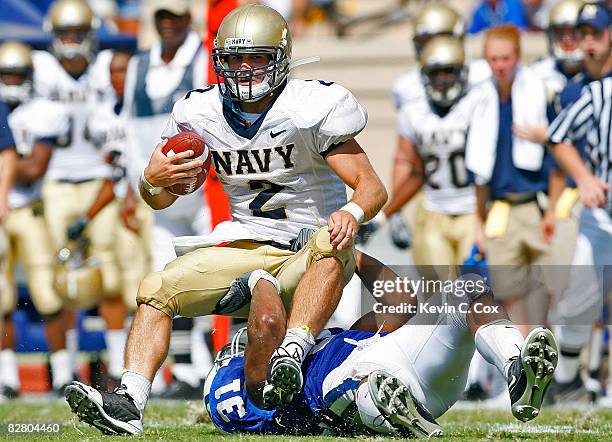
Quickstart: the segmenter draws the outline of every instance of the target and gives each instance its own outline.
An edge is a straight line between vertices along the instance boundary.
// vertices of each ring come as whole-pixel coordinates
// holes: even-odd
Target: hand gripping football
[[[181,132],[168,139],[167,143],[163,146],[162,151],[166,156],[170,157],[184,151],[192,150],[194,155],[181,161],[183,163],[196,159],[202,159],[204,163],[202,170],[197,176],[197,182],[190,184],[177,184],[167,187],[166,190],[172,194],[178,196],[186,195],[194,192],[203,185],[208,176],[211,160],[209,150],[204,141],[199,135],[193,132]]]

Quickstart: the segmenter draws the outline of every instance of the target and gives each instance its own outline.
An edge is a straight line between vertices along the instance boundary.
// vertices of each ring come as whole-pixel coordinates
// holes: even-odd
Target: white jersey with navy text
[[[108,102],[101,105],[94,111],[89,116],[87,123],[90,138],[94,144],[111,164],[113,171],[114,192],[117,197],[122,198],[126,195],[128,183],[126,177],[127,159],[127,150],[129,146],[126,123],[125,119],[116,113],[112,103]]]
[[[403,106],[398,115],[398,133],[413,144],[423,162],[425,178],[425,207],[430,210],[451,215],[474,213],[476,203],[474,190],[470,183],[465,163],[465,149],[467,136],[472,118],[471,112],[476,94],[468,94],[455,104],[447,114],[443,116],[436,114],[425,97],[415,100]]]
[[[65,105],[70,110],[70,135],[64,145],[57,146],[50,162],[47,177],[51,179],[77,182],[102,178],[110,178],[111,174],[110,166],[106,164],[102,154],[91,141],[86,124],[90,113],[98,106],[109,99],[112,93],[109,68],[112,55],[110,51],[101,51],[83,73],[77,79],[70,75],[53,55],[45,51],[35,51],[33,55],[34,69],[34,87],[37,94]]]
[[[233,222],[223,223],[215,229],[216,238],[224,240],[250,239],[273,241],[286,244],[296,237],[302,228],[318,228],[327,224],[328,216],[347,202],[345,185],[329,166],[324,157],[337,145],[353,138],[364,128],[367,120],[367,113],[348,90],[336,84],[317,81],[290,80],[267,113],[256,132],[241,136],[230,126],[224,114],[220,92],[217,86],[193,91],[175,104],[171,118],[162,136],[168,138],[181,131],[194,131],[203,137],[212,155],[212,165],[218,174],[229,197]]]

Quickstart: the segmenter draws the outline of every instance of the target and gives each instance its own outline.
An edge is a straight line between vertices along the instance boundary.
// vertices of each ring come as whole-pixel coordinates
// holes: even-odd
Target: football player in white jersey
[[[462,40],[464,36],[464,23],[460,15],[448,5],[439,1],[430,1],[419,12],[415,18],[413,24],[414,34],[413,39],[416,57],[418,61],[425,45],[433,38],[437,36],[447,36]],[[398,113],[405,104],[419,103],[426,98],[426,92],[420,68],[416,68],[397,78],[392,87],[392,101]],[[388,220],[392,239],[399,248],[407,248],[410,244],[410,233],[402,218],[398,208],[394,209],[388,206],[371,222],[363,225],[360,231],[360,235],[365,241]],[[392,176],[392,191],[397,192],[401,190],[403,185],[403,178],[409,171],[409,164],[403,156],[400,136],[394,162]],[[477,84],[490,76],[490,70],[485,60],[474,60],[469,62],[466,81],[471,85]],[[415,207],[417,220],[423,214],[419,203]]]
[[[87,225],[87,220],[95,218],[105,207],[116,199],[122,202],[121,221],[115,219],[116,225],[114,243],[115,252],[120,271],[122,300],[127,309],[133,311],[136,307],[136,295],[140,281],[151,271],[150,234],[152,221],[151,210],[144,203],[128,186],[126,174],[127,166],[130,161],[128,147],[130,143],[125,118],[120,115],[122,103],[126,71],[131,56],[129,52],[118,50],[114,52],[109,68],[113,89],[116,95],[115,100],[103,103],[91,112],[86,123],[89,138],[100,151],[105,155],[107,163],[111,165],[113,170],[112,179],[106,179],[95,200],[88,209],[85,218],[81,218],[68,227],[68,237],[72,240],[78,239]],[[109,351],[108,373],[113,383],[118,383],[123,365],[123,351],[127,334],[123,328],[107,330],[105,337],[115,351]]]
[[[129,135],[135,141],[130,148],[129,174],[131,187],[136,190],[143,169],[147,164],[172,111],[173,104],[191,90],[204,87],[208,82],[208,51],[203,47],[201,37],[192,29],[191,0],[157,0],[151,4],[151,10],[159,39],[150,48],[135,55],[130,62],[126,79],[124,104],[121,114],[127,118]],[[199,366],[213,360],[205,344],[201,325],[212,322],[210,318],[195,319],[182,317],[174,319],[171,347],[173,381],[166,389],[160,372],[153,383],[153,393],[169,399],[195,399],[199,397],[200,377],[204,374]],[[182,198],[166,210],[153,212],[154,222],[152,233],[152,258],[154,271],[161,271],[170,262],[176,258],[173,241],[177,237],[209,234],[211,230],[212,214],[207,200],[209,195],[202,186],[194,192]]]
[[[34,53],[34,88],[37,93],[67,107],[70,111],[70,135],[66,142],[56,148],[50,162],[43,191],[43,199],[45,203],[45,217],[55,251],[67,245],[69,225],[77,221],[86,225],[84,235],[90,242],[90,252],[101,264],[103,290],[100,311],[107,324],[107,328],[113,330],[123,329],[125,316],[120,293],[119,273],[114,255],[114,233],[117,216],[117,203],[110,203],[92,219],[87,218],[87,213],[105,179],[111,178],[112,169],[105,161],[103,154],[90,139],[86,125],[90,112],[113,96],[110,81],[109,65],[112,54],[109,50],[96,53],[95,33],[97,21],[87,3],[81,0],[58,0],[50,7],[48,19],[52,40],[52,52],[38,51]],[[73,329],[69,333],[69,350],[76,353],[76,333]],[[121,348],[109,348],[110,352],[121,352]],[[111,339],[106,341],[112,347]]]
[[[386,190],[354,137],[366,126],[367,112],[344,87],[321,81],[287,80],[291,64],[291,38],[286,21],[272,8],[251,4],[232,11],[221,23],[212,57],[217,74],[225,84],[192,91],[176,103],[163,137],[167,138],[181,131],[194,131],[204,138],[215,168],[230,199],[233,220],[219,224],[211,234],[186,244],[177,244],[182,254],[162,271],[150,274],[140,284],[137,310],[126,346],[126,370],[121,382],[124,387],[112,393],[101,392],[78,382],[68,387],[65,395],[74,412],[82,419],[106,432],[141,434],[142,418],[152,379],[167,354],[172,317],[217,314],[246,317],[251,306],[249,298],[225,297],[232,281],[243,273],[262,268],[280,280],[280,294],[289,313],[283,343],[271,354],[261,352],[260,357],[271,364],[258,380],[267,404],[285,405],[302,386],[301,367],[304,356],[314,344],[314,339],[337,306],[343,286],[352,278],[355,265],[352,239],[361,221],[371,219],[386,201]],[[204,163],[198,159],[185,163],[180,161],[192,155],[189,151],[166,158],[159,143],[142,175],[140,190],[147,203],[158,210],[168,206],[178,199],[164,188],[177,183],[192,183]],[[298,253],[289,249],[303,228],[319,229]],[[350,202],[346,202],[346,184],[355,190]],[[252,284],[265,274],[254,272]]]
[[[68,115],[63,106],[42,98],[32,98],[32,85],[33,67],[30,47],[20,43],[8,42],[0,45],[0,95],[12,110],[7,120],[14,135],[17,151],[19,155],[15,185],[9,196],[9,213],[4,223],[9,245],[7,255],[2,266],[7,285],[3,288],[1,305],[7,330],[3,337],[0,361],[5,378],[0,380],[6,396],[18,393],[17,367],[13,351],[14,335],[8,332],[12,330],[11,314],[17,306],[17,293],[14,275],[16,261],[20,262],[26,273],[29,291],[34,305],[45,323],[46,335],[51,354],[50,358],[54,390],[59,391],[72,380],[72,371],[65,368],[70,365],[65,339],[65,323],[66,315],[62,300],[53,287],[53,268],[54,252],[44,219],[41,198],[42,183],[54,146],[68,135],[69,123]]]
[[[417,266],[443,266],[432,275],[431,268],[423,267],[419,269],[425,276],[444,279],[448,277],[449,266],[460,265],[467,257],[473,243],[474,227],[475,196],[465,165],[465,143],[472,120],[471,109],[475,98],[466,93],[467,85],[467,70],[463,45],[459,39],[440,35],[427,43],[423,49],[420,57],[422,81],[427,95],[420,99],[415,99],[402,107],[398,116],[398,128],[400,139],[398,155],[405,159],[411,172],[399,176],[403,184],[398,192],[394,193],[387,209],[397,212],[423,185],[425,193],[422,221],[416,224],[412,258]]]

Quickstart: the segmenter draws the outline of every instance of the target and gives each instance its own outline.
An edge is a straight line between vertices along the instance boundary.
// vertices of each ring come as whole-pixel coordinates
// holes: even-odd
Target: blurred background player
[[[114,246],[117,262],[120,272],[120,285],[124,304],[129,311],[133,312],[136,307],[136,296],[139,283],[151,269],[150,249],[151,245],[150,233],[152,220],[152,215],[141,199],[129,188],[126,175],[129,159],[129,149],[135,146],[129,141],[125,119],[120,116],[123,103],[125,79],[131,52],[115,50],[109,66],[110,79],[114,92],[114,99],[100,104],[90,113],[86,124],[89,138],[105,157],[106,162],[113,168],[112,178],[105,180],[95,200],[89,208],[82,222],[78,221],[70,226],[68,234],[70,240],[77,240],[82,234],[88,219],[93,219],[110,203],[116,200],[121,203],[121,211],[117,213]],[[108,373],[112,383],[117,384],[123,368],[123,354],[109,352]],[[112,331],[114,340],[125,343],[126,335],[125,329]]]
[[[32,98],[33,67],[31,49],[22,43],[8,42],[0,45],[0,96],[8,105],[11,111],[8,117],[9,124],[15,138],[18,155],[15,184],[9,196],[9,212],[4,224],[8,240],[8,251],[3,267],[7,284],[2,291],[2,305],[5,318],[5,333],[2,340],[2,351],[0,359],[0,372],[5,375],[0,379],[6,397],[15,396],[19,390],[16,377],[17,367],[13,350],[15,343],[11,315],[17,305],[17,289],[15,281],[15,265],[18,260],[26,273],[29,292],[33,303],[45,324],[46,336],[50,351],[50,359],[54,390],[59,391],[72,380],[69,355],[66,349],[65,334],[66,312],[62,305],[62,301],[53,287],[53,276],[54,252],[44,219],[41,192],[44,177],[54,147],[68,136],[69,120],[63,106],[43,98]]]
[[[421,76],[425,89],[425,97],[412,100],[402,107],[398,116],[398,130],[400,135],[397,156],[407,163],[398,179],[400,189],[392,198],[387,208],[393,211],[398,210],[424,186],[424,201],[422,211],[419,215],[420,221],[416,223],[412,248],[413,260],[420,273],[427,278],[447,280],[451,276],[452,266],[460,265],[468,256],[473,243],[474,227],[475,196],[465,164],[465,143],[472,120],[472,100],[465,96],[468,76],[464,50],[461,40],[446,36],[439,36],[429,41],[422,50],[420,56]]]
[[[583,66],[583,52],[579,45],[576,29],[576,23],[580,9],[585,2],[581,0],[561,0],[552,7],[548,19],[547,33],[549,57],[533,64],[532,68],[545,84],[547,96],[547,115],[548,123],[552,122],[558,113],[559,96],[566,86],[576,78]],[[569,213],[560,216],[557,204],[563,194],[566,180],[564,174],[552,165],[549,177],[548,201],[544,217],[544,231],[546,239],[551,242],[551,263],[560,266],[547,271],[546,277],[553,294],[559,295],[567,285],[568,272],[562,267],[570,264],[577,232],[577,223]],[[527,126],[523,127],[515,126],[514,133],[538,143],[547,143],[546,127]],[[562,205],[567,205],[568,194],[562,198]]]
[[[561,353],[559,363],[560,373],[556,375],[549,393],[549,399],[553,402],[571,402],[588,397],[580,372],[579,361],[580,352],[588,341],[592,331],[592,325],[599,317],[599,312],[592,313],[599,308],[602,295],[605,299],[609,285],[598,286],[597,279],[601,279],[601,275],[591,275],[592,266],[610,265],[611,258],[605,255],[612,233],[603,209],[597,209],[603,204],[597,204],[584,198],[585,192],[578,182],[578,191],[565,190],[573,196],[564,212],[571,212],[571,220],[579,219],[578,236],[573,252],[572,266],[567,288],[560,298],[556,313],[560,324],[554,329],[559,339]],[[609,7],[602,3],[583,5],[577,18],[577,31],[581,49],[584,55],[584,71],[567,86],[560,95],[560,102],[566,108],[550,127],[550,140],[556,144],[563,143],[555,148],[555,155],[564,169],[575,179],[577,175],[567,162],[567,157],[576,160],[576,153],[583,157],[594,174],[610,186],[609,158],[606,166],[606,148],[609,153],[610,141],[606,139],[605,132],[598,132],[598,122],[609,120],[609,111],[601,107],[601,99],[607,99],[610,94],[610,89],[601,89],[603,94],[601,98],[588,87],[595,80],[609,78],[612,71],[610,28],[612,17]],[[609,382],[601,402],[609,407],[612,402],[611,386]],[[582,201],[575,204],[579,210],[583,204],[587,207],[580,211],[571,207],[579,196]],[[579,98],[583,101],[579,109],[570,103]],[[610,194],[604,191],[602,197],[610,203]],[[568,185],[575,188],[576,182],[571,180]],[[576,117],[576,111],[580,111],[580,115]],[[595,347],[593,351],[601,351]]]
[[[90,139],[86,123],[92,111],[106,101],[112,99],[112,89],[110,84],[109,65],[112,54],[109,50],[97,53],[95,35],[97,21],[88,5],[80,0],[59,0],[50,7],[48,18],[52,43],[51,52],[41,51],[34,52],[34,88],[37,93],[65,106],[70,114],[70,133],[64,143],[58,144],[50,161],[43,190],[43,198],[45,205],[45,218],[55,250],[61,250],[69,241],[69,230],[83,227],[83,236],[89,240],[91,254],[101,264],[102,278],[102,291],[96,295],[102,298],[98,309],[107,326],[105,337],[109,354],[123,354],[123,345],[125,310],[120,292],[119,275],[114,252],[115,229],[117,217],[117,205],[112,201],[91,220],[86,214],[104,182],[112,177],[112,169],[105,161],[103,154]],[[78,343],[75,330],[69,330],[67,344],[76,365]]]
[[[136,188],[141,173],[150,159],[152,152],[171,113],[173,104],[191,90],[204,87],[207,83],[208,59],[200,38],[191,28],[190,0],[152,0],[151,4],[157,32],[160,38],[152,47],[133,58],[128,69],[123,114],[127,119],[132,138],[135,142],[130,164],[132,187]],[[172,369],[174,381],[162,395],[167,398],[198,398],[201,380],[213,360],[204,342],[203,328],[210,323],[210,319],[197,319],[195,328],[193,318],[180,318],[174,319],[170,351],[175,360]],[[182,197],[170,208],[154,212],[153,241],[153,271],[160,271],[176,257],[172,240],[177,237],[208,234],[211,230],[209,209],[205,202],[203,187],[191,194]],[[162,378],[158,375],[153,391],[156,395],[163,392]]]
[[[462,17],[447,4],[437,1],[433,1],[425,4],[415,17],[413,23],[413,40],[416,57],[419,62],[421,52],[428,41],[437,36],[446,36],[454,38],[462,42],[464,35],[464,22]],[[420,68],[415,68],[395,80],[392,87],[392,101],[398,113],[405,106],[409,106],[427,99],[423,75]],[[407,248],[410,244],[410,233],[400,213],[403,206],[389,203],[373,221],[363,225],[361,233],[367,239],[371,233],[367,230],[376,230],[388,219],[392,240],[399,248]],[[403,154],[405,150],[402,146],[402,138],[400,135],[393,164],[392,181],[392,194],[399,194],[403,189],[403,177],[409,176],[412,172],[410,161],[407,161]],[[467,66],[465,72],[467,85],[477,84],[490,76],[490,69],[484,60],[465,61]],[[422,204],[417,196],[410,210],[410,227],[415,228],[416,220],[422,218]]]
[[[6,331],[4,321],[4,300],[6,296],[8,288],[8,282],[5,277],[3,269],[5,262],[5,258],[8,252],[8,243],[4,229],[4,223],[8,216],[9,210],[9,195],[13,186],[16,172],[16,166],[17,156],[15,150],[15,142],[8,121],[9,110],[3,100],[0,98],[0,331],[3,336],[8,333],[12,332],[12,330]],[[14,359],[12,352],[8,352],[5,358],[3,350],[0,354],[1,359],[8,359],[8,361],[0,360],[0,373],[1,377],[10,379],[18,386],[19,380],[11,365],[11,359]],[[0,381],[0,401],[5,398],[4,387]],[[5,374],[2,367],[6,367],[6,372]],[[12,391],[8,391],[10,397]]]
[[[474,121],[478,121],[478,131],[470,131],[467,142],[466,157],[467,167],[475,174],[477,202],[476,244],[486,253],[493,287],[502,304],[525,335],[530,331],[530,324],[542,324],[545,318],[542,311],[531,312],[527,302],[528,294],[537,304],[548,297],[536,266],[547,263],[549,245],[544,238],[542,211],[536,194],[547,191],[548,181],[545,164],[546,156],[544,146],[513,134],[513,126],[546,126],[546,96],[544,86],[539,77],[527,68],[519,66],[521,49],[520,32],[513,25],[504,25],[487,30],[484,47],[485,55],[493,74],[492,78],[478,86],[482,96],[474,112]]]

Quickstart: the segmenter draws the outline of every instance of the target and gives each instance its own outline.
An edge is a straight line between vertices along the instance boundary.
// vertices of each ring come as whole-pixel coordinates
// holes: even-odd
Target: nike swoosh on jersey
[[[270,133],[271,138],[275,138],[281,134],[285,132],[286,132],[286,130],[282,130],[280,131],[276,133],[275,134],[272,130]]]

